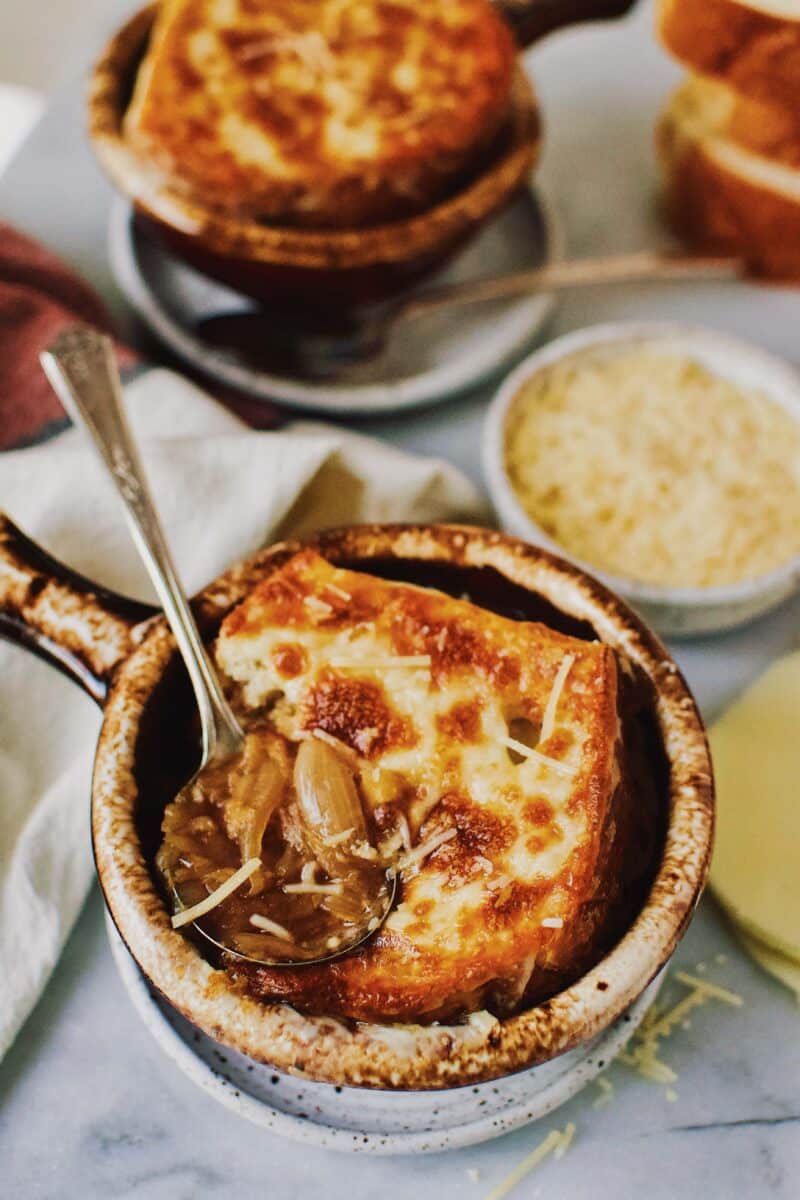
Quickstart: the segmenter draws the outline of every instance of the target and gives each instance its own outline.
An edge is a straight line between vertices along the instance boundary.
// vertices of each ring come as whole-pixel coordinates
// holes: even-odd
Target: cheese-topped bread
[[[173,187],[212,207],[247,216],[324,227],[376,223],[421,210],[440,197],[453,179],[469,169],[494,138],[508,113],[516,48],[511,31],[486,0],[237,0],[163,0],[124,124],[129,146]]]
[[[291,755],[311,735],[338,749],[353,774],[378,847],[399,871],[399,899],[382,930],[359,951],[319,966],[269,968],[231,962],[228,967],[259,997],[286,1000],[304,1011],[371,1020],[427,1020],[457,1015],[485,1006],[504,1014],[531,998],[551,993],[599,958],[608,943],[609,922],[624,892],[627,853],[637,803],[644,812],[643,794],[634,797],[628,782],[618,703],[618,668],[614,651],[599,643],[576,640],[534,622],[514,621],[433,590],[333,567],[314,551],[304,549],[263,582],[224,622],[216,645],[217,662],[238,688],[240,703],[279,730]]]

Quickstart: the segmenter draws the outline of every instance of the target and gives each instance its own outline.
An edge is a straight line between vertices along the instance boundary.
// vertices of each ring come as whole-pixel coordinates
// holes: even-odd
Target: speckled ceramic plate
[[[288,1138],[342,1151],[379,1155],[436,1152],[480,1143],[537,1120],[564,1104],[601,1072],[624,1047],[655,998],[663,977],[663,970],[621,1018],[592,1041],[543,1064],[494,1081],[439,1091],[390,1091],[337,1086],[305,1080],[272,1069],[220,1045],[194,1027],[150,989],[107,916],[108,937],[120,977],[138,1013],[163,1051],[192,1082],[226,1107],[262,1127]]]
[[[369,362],[353,367],[336,383],[318,382],[259,369],[227,350],[206,344],[195,331],[196,323],[205,317],[252,308],[252,302],[172,258],[134,225],[130,202],[118,197],[112,209],[109,231],[109,250],[112,269],[119,286],[143,322],[174,353],[211,378],[258,397],[301,409],[343,414],[398,411],[441,400],[482,383],[518,360],[529,348],[551,312],[554,298],[540,294],[465,306],[402,325],[383,351]],[[552,206],[532,187],[485,227],[444,271],[429,280],[426,286],[460,282],[543,265],[561,256],[562,240]]]

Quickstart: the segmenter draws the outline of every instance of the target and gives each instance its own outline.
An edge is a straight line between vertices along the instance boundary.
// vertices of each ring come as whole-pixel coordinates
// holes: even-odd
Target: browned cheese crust
[[[800,105],[800,13],[794,16],[771,13],[734,0],[660,0],[658,11],[658,33],[665,47],[692,70],[722,79],[740,92],[751,97],[780,104],[790,109]]]
[[[725,148],[736,143],[711,129],[706,137],[682,123],[673,101],[661,117],[656,132],[657,147],[666,186],[666,197],[669,219],[678,234],[693,248],[706,252],[739,254],[748,260],[754,273],[786,282],[800,280],[800,198],[760,179],[743,173],[725,153]],[[714,152],[721,143],[723,155]]]
[[[243,701],[255,709],[279,690],[288,704],[280,727],[293,742],[317,729],[349,746],[358,758],[361,791],[379,837],[396,827],[399,813],[407,818],[414,847],[449,829],[456,835],[403,874],[399,902],[382,931],[364,949],[332,963],[295,969],[250,968],[230,963],[229,970],[252,995],[289,1002],[303,1012],[370,1020],[420,1021],[449,1018],[486,1006],[502,1014],[557,990],[597,960],[609,943],[611,921],[622,901],[638,801],[628,783],[620,733],[617,659],[608,646],[569,638],[537,623],[512,621],[441,593],[332,567],[315,552],[306,549],[267,579],[224,621],[217,646],[217,659],[242,690]],[[514,760],[501,740],[515,718],[539,729],[556,676],[567,655],[573,657],[558,700],[555,728],[536,747],[561,771],[530,759]],[[412,657],[428,666],[402,666]]]
[[[401,218],[429,207],[479,163],[508,116],[516,47],[508,26],[485,0],[282,0],[164,0],[125,120],[125,135],[132,150],[172,187],[208,206],[236,215],[322,228],[364,225]]]

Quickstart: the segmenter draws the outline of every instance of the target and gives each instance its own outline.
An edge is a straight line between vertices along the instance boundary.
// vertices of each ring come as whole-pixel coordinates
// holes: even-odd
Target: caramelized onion
[[[269,740],[258,733],[252,732],[247,735],[241,757],[234,770],[228,776],[229,793],[223,805],[223,816],[226,832],[240,847],[243,860],[260,856],[261,842],[268,823],[281,801],[287,780],[277,761],[270,753]]]
[[[295,760],[294,781],[306,841],[314,857],[329,875],[335,876],[349,856],[349,848],[355,843],[368,841],[367,828],[361,803],[352,772],[344,761],[328,744],[314,737],[301,743]]]

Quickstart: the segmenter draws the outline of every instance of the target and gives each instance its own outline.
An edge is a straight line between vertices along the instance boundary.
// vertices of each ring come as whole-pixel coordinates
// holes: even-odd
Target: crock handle
[[[156,613],[155,609],[106,590],[57,561],[19,530],[4,514],[0,513],[0,637],[29,649],[73,679],[100,705],[104,704],[115,668],[134,647],[136,627]]]
[[[635,0],[494,0],[497,6],[513,29],[521,46],[526,47],[559,28],[575,23],[616,18],[624,15],[635,5]]]

